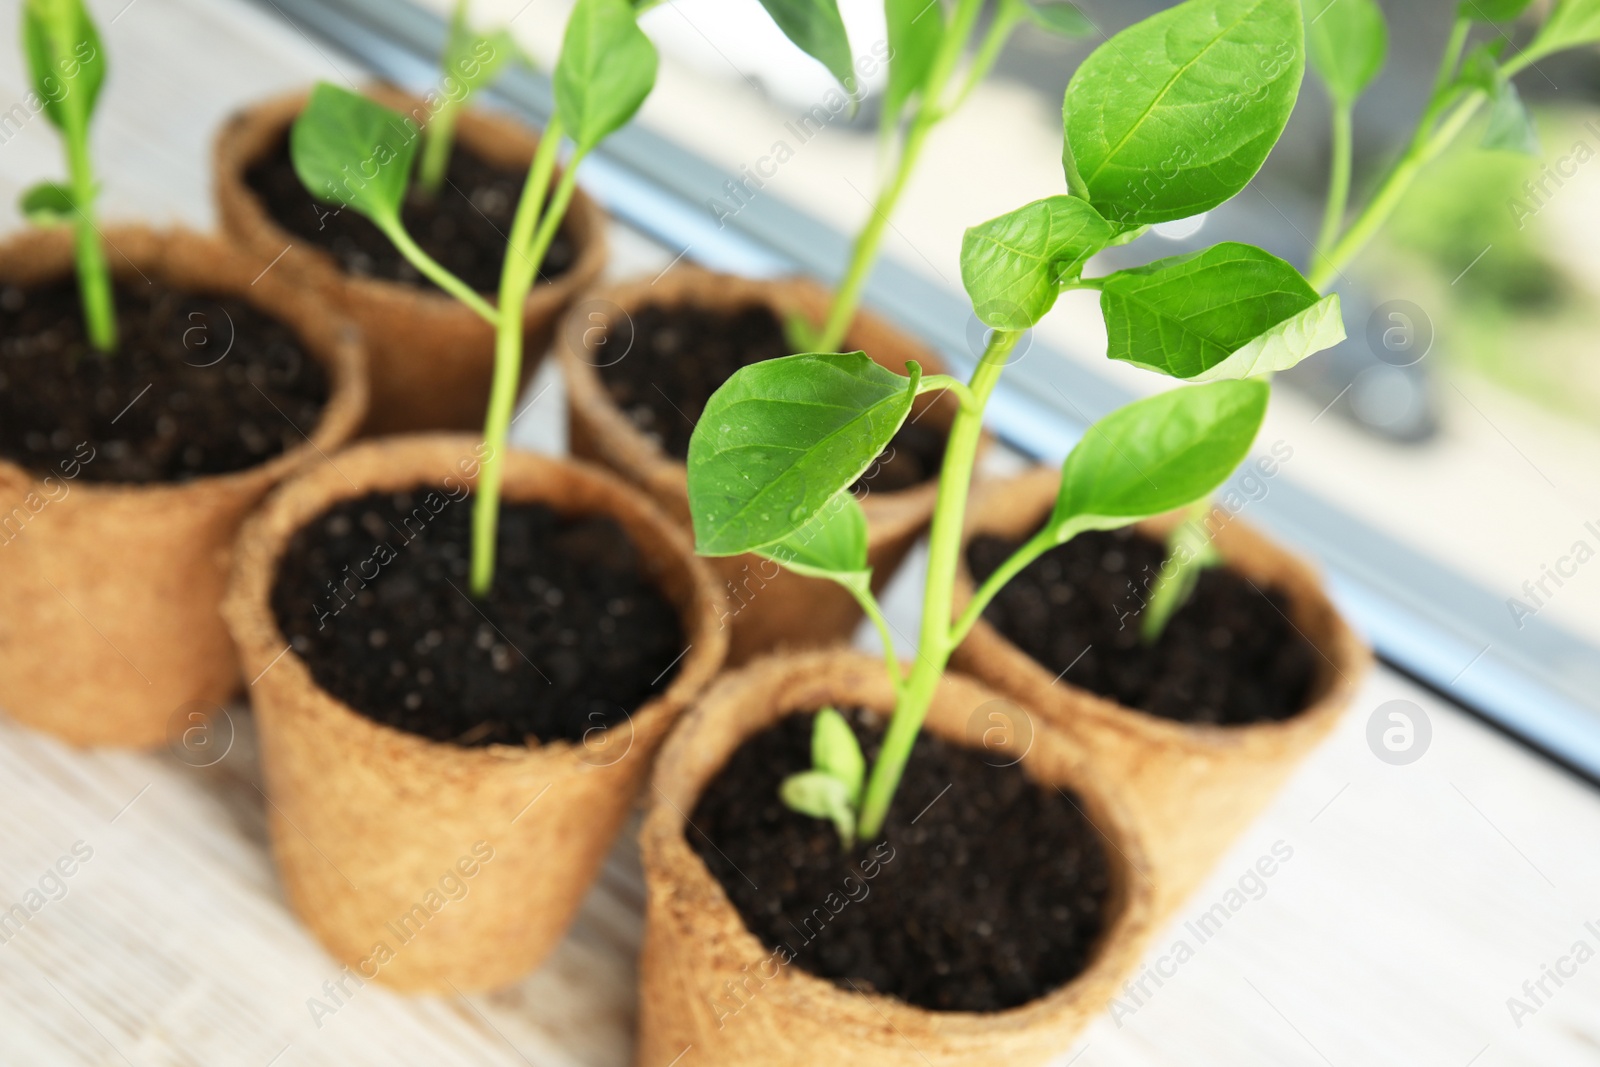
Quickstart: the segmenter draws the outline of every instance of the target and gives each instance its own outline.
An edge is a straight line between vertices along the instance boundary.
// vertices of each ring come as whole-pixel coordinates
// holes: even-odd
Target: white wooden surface
[[[1082,1067],[1177,1064],[1280,1065],[1571,1065],[1600,1063],[1600,959],[1584,963],[1517,1026],[1506,1003],[1581,942],[1600,952],[1600,796],[1495,733],[1389,674],[1378,672],[1334,738],[1305,765],[1168,931],[1158,934],[1148,962],[1163,978],[1131,992],[1061,1057]],[[542,970],[505,992],[471,999],[402,998],[372,984],[339,996],[338,1010],[315,1019],[308,1002],[335,1003],[323,987],[341,971],[288,914],[270,866],[249,713],[235,708],[218,734],[235,732],[226,759],[201,769],[169,756],[74,750],[0,719],[0,905],[46,900],[23,929],[0,944],[0,1063],[165,1065],[436,1064],[622,1065],[630,1058],[641,897],[636,851],[625,836],[563,945]],[[93,0],[114,64],[96,134],[112,214],[208,224],[208,141],[218,121],[241,101],[354,66],[248,6],[202,0]],[[1425,708],[1434,732],[1428,753],[1411,766],[1388,766],[1367,748],[1366,719],[1382,702],[1402,697]],[[0,202],[60,167],[55,143],[40,118],[0,144]],[[1279,841],[1293,856],[1203,944],[1184,924],[1215,905]],[[536,448],[562,439],[559,386],[546,374],[534,387],[552,386],[524,423]],[[619,231],[616,256],[621,273],[653,272],[674,255]],[[0,64],[0,103],[24,94],[18,64]],[[0,55],[16,57],[14,3],[0,20]],[[905,630],[915,594],[902,582],[889,599]],[[76,847],[91,856],[58,881],[47,873]],[[1180,939],[1194,952],[1174,967]]]

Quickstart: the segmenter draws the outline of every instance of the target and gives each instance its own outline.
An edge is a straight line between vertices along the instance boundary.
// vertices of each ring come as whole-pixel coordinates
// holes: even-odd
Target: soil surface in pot
[[[1072,684],[1135,709],[1187,723],[1239,725],[1288,719],[1306,708],[1315,677],[1319,654],[1288,620],[1289,602],[1279,590],[1258,587],[1226,566],[1203,570],[1191,598],[1171,617],[1158,641],[1146,646],[1140,635],[1142,609],[1167,554],[1163,543],[1128,529],[1084,533],[1042,555],[1015,577],[985,609],[984,619],[1046,670]],[[985,536],[973,539],[966,554],[973,577],[981,584],[1023,542]]]
[[[772,965],[752,960],[749,974],[768,979],[785,959],[848,990],[876,991],[933,1011],[997,1011],[1029,1002],[1067,983],[1085,969],[1109,917],[1110,874],[1102,840],[1070,793],[1039,785],[1014,766],[994,766],[978,751],[951,745],[924,730],[918,739],[881,839],[844,853],[831,823],[792,812],[779,801],[778,790],[786,775],[809,769],[812,714],[791,715],[743,744],[709,785],[693,811],[686,839],[724,888],[749,930],[777,954]],[[881,744],[882,719],[856,709],[848,715],[870,761]]]
[[[590,740],[595,757],[610,762],[618,735],[590,733],[621,722],[672,682],[685,645],[677,610],[644,573],[645,562],[617,523],[605,516],[567,517],[537,502],[503,504],[495,578],[488,597],[475,601],[467,593],[471,499],[459,486],[453,495],[440,488],[368,495],[341,502],[294,534],[280,565],[271,603],[280,628],[321,688],[371,719],[435,740],[471,746]]]
[[[634,426],[679,462],[686,460],[692,431],[712,393],[742,366],[791,354],[782,323],[770,309],[756,304],[731,313],[688,304],[679,306],[646,305],[616,325],[600,354],[599,373],[610,395]],[[906,490],[936,477],[943,458],[947,431],[929,420],[908,421],[852,489],[885,492]]]
[[[498,288],[506,241],[526,177],[526,169],[502,168],[481,159],[458,141],[453,148],[443,187],[432,201],[412,189],[402,209],[402,220],[408,233],[425,252],[479,293],[495,293]],[[402,256],[375,225],[355,211],[320,202],[308,192],[293,169],[287,136],[245,173],[245,184],[260,198],[268,215],[283,229],[330,254],[343,271],[350,275],[435,288]],[[566,227],[561,227],[552,242],[541,267],[540,282],[552,281],[571,269],[578,251]]]
[[[75,276],[69,276],[38,287],[0,286],[0,456],[40,476],[110,483],[164,483],[239,471],[261,464],[302,443],[317,425],[330,394],[329,376],[288,327],[240,299],[182,292],[157,282],[114,285],[119,344],[112,355],[98,354],[87,341]]]

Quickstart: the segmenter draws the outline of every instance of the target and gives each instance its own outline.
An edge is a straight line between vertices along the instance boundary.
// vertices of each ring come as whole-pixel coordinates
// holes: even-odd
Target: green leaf
[[[880,123],[885,129],[894,127],[905,106],[923,86],[944,33],[944,14],[939,0],[886,0],[884,5],[887,27],[887,42],[890,56],[887,86],[884,91]]]
[[[866,761],[853,731],[846,720],[833,707],[825,707],[819,711],[814,719],[811,750],[813,769],[833,777],[845,787],[847,799],[852,810],[858,807],[866,769]]]
[[[1047,527],[1061,543],[1083,530],[1116,528],[1184,506],[1211,494],[1244,459],[1264,417],[1271,389],[1263,380],[1230,380],[1177,388],[1126,405],[1092,425],[1065,460],[1058,498]]]
[[[1527,50],[1533,56],[1542,56],[1557,51],[1600,41],[1600,0],[1560,0]]]
[[[1292,265],[1254,246],[1230,242],[1112,274],[1101,279],[1101,305],[1107,327],[1109,357],[1175,377],[1195,381],[1245,377],[1287,369],[1315,352],[1337,345],[1345,336],[1338,295],[1321,298]]]
[[[105,57],[99,34],[81,0],[24,0],[22,42],[34,89],[50,122],[62,131],[79,137],[85,132],[105,76]]]
[[[1505,81],[1498,64],[1498,47],[1503,41],[1480,43],[1467,52],[1457,76],[1458,83],[1465,86],[1480,89],[1493,96]]]
[[[1530,4],[1532,0],[1462,0],[1458,7],[1460,17],[1488,23],[1506,22],[1516,19]]]
[[[1063,283],[1077,277],[1086,261],[1113,239],[1113,229],[1084,199],[1058,195],[1035,202],[966,230],[962,243],[961,268],[963,283],[980,319],[990,327],[1017,331],[1033,326],[1053,306]]]
[[[1099,46],[1074,73],[1064,97],[1065,144],[1063,158],[1070,191],[1089,200],[1106,219],[1122,227],[1171,221],[1208,211],[1240,192],[1256,173],[1278,139],[1294,107],[1304,67],[1300,0],[1190,0],[1127,28]]]
[[[290,146],[294,169],[307,190],[325,202],[348,205],[381,226],[397,225],[417,144],[418,127],[410,119],[367,98],[324,81],[315,86],[307,104],[291,127]]]
[[[791,810],[813,817],[832,821],[845,847],[852,847],[855,835],[855,813],[850,803],[846,787],[836,778],[820,771],[813,770],[790,775],[780,785],[780,799]]]
[[[826,578],[863,589],[870,589],[870,568],[868,564],[868,534],[865,514],[858,501],[847,489],[834,495],[814,517],[785,538],[763,549],[761,553],[802,576]]]
[[[910,412],[922,371],[912,362],[910,377],[889,372],[859,351],[851,353],[799,354],[742,367],[711,396],[693,433],[687,459],[688,494],[698,553],[717,556],[758,550],[786,538],[810,521],[838,493],[855,482],[887,445]]]
[[[1485,149],[1515,152],[1537,157],[1541,155],[1537,133],[1515,86],[1509,81],[1503,81],[1494,94],[1482,144]]]
[[[581,156],[633,117],[653,88],[659,60],[654,46],[637,25],[634,9],[626,0],[578,0],[569,18],[553,79],[557,113]]]
[[[1324,81],[1332,98],[1347,108],[1364,92],[1383,66],[1388,42],[1386,25],[1382,11],[1374,0],[1304,0],[1307,54],[1310,63]]]
[[[19,201],[19,210],[31,224],[38,226],[62,225],[77,221],[78,209],[71,189],[66,185],[50,182],[41,182],[25,190]]]
[[[786,36],[805,53],[822,63],[849,93],[855,94],[856,82],[850,44],[836,0],[760,0],[761,4]]]
[[[1062,36],[1073,37],[1084,36],[1094,32],[1094,25],[1071,3],[1061,2],[1038,2],[1034,0],[1025,0],[1029,18],[1039,27]]]

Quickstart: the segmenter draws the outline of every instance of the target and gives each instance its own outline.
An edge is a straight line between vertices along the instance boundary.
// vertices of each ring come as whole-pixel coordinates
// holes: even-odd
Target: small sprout
[[[1158,641],[1171,617],[1187,603],[1197,585],[1202,571],[1222,564],[1222,557],[1203,525],[1203,517],[1210,508],[1201,503],[1190,509],[1189,515],[1172,529],[1166,540],[1167,556],[1153,586],[1141,617],[1141,638],[1146,645],[1153,645]]]
[[[476,91],[492,82],[507,61],[521,54],[508,29],[501,28],[487,34],[479,34],[471,28],[468,18],[469,0],[457,0],[452,12],[446,43],[440,57],[441,87],[440,99],[424,130],[424,144],[418,166],[416,186],[419,192],[429,199],[436,197],[444,182],[452,149],[456,123],[461,110]]]
[[[845,849],[853,848],[856,838],[856,823],[866,769],[865,759],[853,731],[846,720],[833,707],[825,707],[814,717],[811,749],[812,769],[788,776],[780,786],[780,798],[787,807],[802,814],[833,821]]]
[[[22,42],[35,92],[49,121],[60,131],[66,150],[69,177],[67,184],[45,183],[31,187],[21,196],[20,211],[34,225],[70,225],[74,227],[76,268],[86,332],[93,347],[104,354],[116,349],[117,329],[110,272],[96,222],[95,202],[98,191],[89,156],[88,125],[107,69],[100,37],[81,0],[25,0],[23,5]]]

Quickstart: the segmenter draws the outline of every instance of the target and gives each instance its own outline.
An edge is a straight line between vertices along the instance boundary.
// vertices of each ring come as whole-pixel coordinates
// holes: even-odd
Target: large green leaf
[[[1236,380],[1176,388],[1126,405],[1092,425],[1065,460],[1057,502],[1047,526],[1061,542],[1084,530],[1115,528],[1181,507],[1207,496],[1222,484],[1247,454],[1265,414],[1271,387],[1262,380]]]
[[[847,489],[834,495],[815,516],[788,536],[762,550],[763,555],[802,575],[826,578],[864,590],[870,590],[870,569],[868,563],[868,534],[866,517],[858,501]]]
[[[1058,195],[1035,202],[966,230],[962,243],[961,268],[963,283],[980,319],[989,327],[1014,330],[1030,328],[1053,306],[1063,283],[1076,277],[1088,259],[1112,239],[1113,229],[1084,199]]]
[[[1325,83],[1332,98],[1343,106],[1349,107],[1378,74],[1384,62],[1387,46],[1387,28],[1382,11],[1374,0],[1304,0],[1308,60]]]
[[[848,92],[855,92],[856,87],[850,44],[836,0],[760,0],[761,4],[786,36],[800,49],[823,64]]]
[[[578,0],[569,18],[553,79],[557,114],[582,155],[632,118],[653,88],[659,60],[654,46],[637,25],[634,7],[626,0]]]
[[[1251,245],[1230,242],[1112,274],[1101,279],[1101,304],[1108,332],[1108,356],[1175,377],[1196,381],[1245,377],[1287,369],[1314,353],[1339,343],[1345,336],[1337,293],[1322,299],[1291,264]]]
[[[909,415],[921,373],[914,363],[910,378],[888,371],[860,352],[836,354],[801,354],[757,363],[740,369],[711,396],[693,433],[687,457],[688,496],[698,552],[707,555],[728,555],[761,549],[792,535],[865,472]]]
[[[1241,191],[1261,166],[1280,135],[1293,108],[1303,72],[1302,18],[1299,0],[1190,0],[1123,30],[1099,46],[1074,73],[1064,97],[1064,164],[1071,192],[1089,199],[1105,218],[1123,227],[1176,220],[1212,209]]]
[[[944,33],[943,10],[939,0],[884,0],[890,70],[883,96],[881,125],[892,128],[908,101],[922,88]]]
[[[1560,0],[1527,51],[1536,56],[1600,41],[1600,0]]]
[[[99,34],[81,0],[25,0],[23,8],[22,42],[33,86],[49,121],[60,130],[81,134],[86,129],[105,76],[105,57]]]
[[[324,81],[315,86],[306,106],[291,127],[290,146],[294,169],[308,191],[327,202],[347,205],[381,225],[397,225],[417,144],[417,127],[410,119],[367,98]]]

